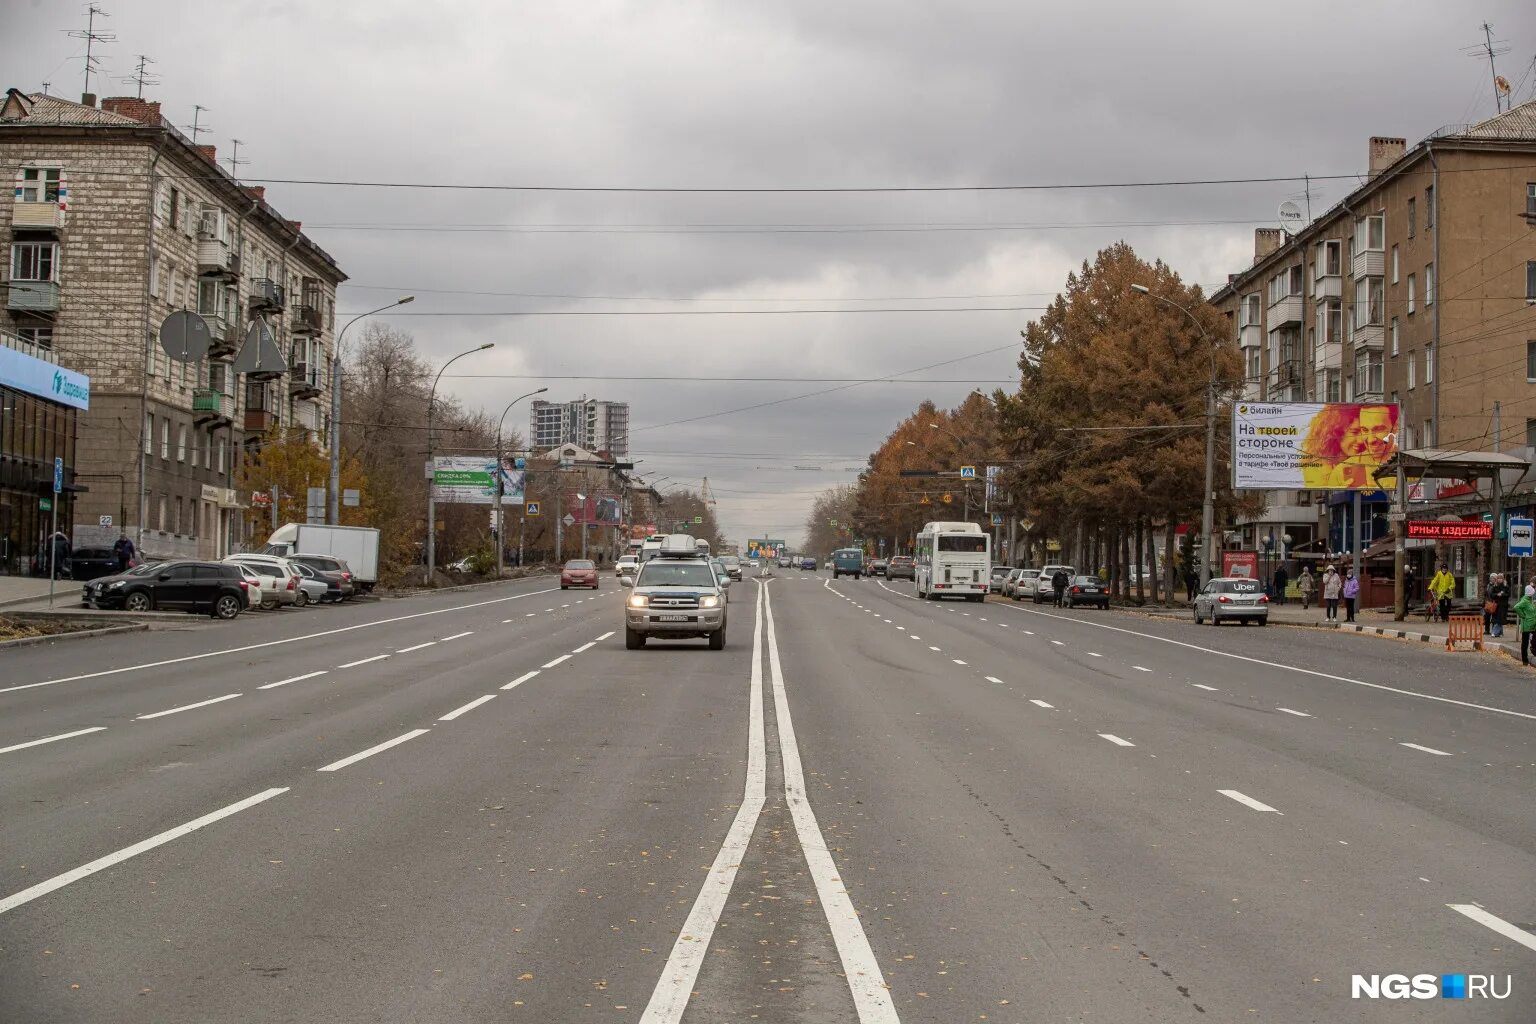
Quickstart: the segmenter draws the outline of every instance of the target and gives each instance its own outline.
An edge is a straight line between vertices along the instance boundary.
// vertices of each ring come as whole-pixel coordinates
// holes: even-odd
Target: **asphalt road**
[[[910,585],[792,572],[736,585],[724,653],[691,641],[624,651],[619,588],[563,593],[540,579],[399,601],[281,613],[0,653],[0,1021],[1019,1021],[1526,1021],[1536,1018],[1536,677],[1486,657],[1304,629],[1212,628],[1095,611],[914,601]],[[1423,973],[1511,976],[1509,999],[1352,999],[1351,976]]]

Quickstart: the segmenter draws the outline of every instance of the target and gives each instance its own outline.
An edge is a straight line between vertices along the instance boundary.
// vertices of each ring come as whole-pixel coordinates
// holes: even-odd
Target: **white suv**
[[[1044,566],[1040,572],[1032,595],[1034,604],[1040,604],[1045,600],[1054,600],[1054,591],[1052,583],[1052,578],[1058,570],[1067,575],[1069,587],[1071,579],[1077,574],[1075,568],[1069,565],[1052,564]]]

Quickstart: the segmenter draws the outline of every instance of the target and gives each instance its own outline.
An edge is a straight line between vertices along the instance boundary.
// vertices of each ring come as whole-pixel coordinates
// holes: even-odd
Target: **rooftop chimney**
[[[95,107],[97,102],[96,94],[87,92],[82,94],[81,104],[90,107]]]
[[[246,192],[259,202],[264,202],[265,190],[264,186],[245,186]]]
[[[195,147],[202,156],[212,163],[217,163],[216,156],[216,147],[213,145],[204,145],[200,144]]]
[[[1279,228],[1260,227],[1255,229],[1254,236],[1254,258],[1256,262],[1262,259],[1280,248],[1283,242],[1283,230]]]
[[[1406,138],[1371,137],[1369,141],[1368,161],[1369,177],[1374,178],[1402,157],[1406,149]]]
[[[102,100],[101,107],[106,111],[124,116],[144,124],[159,127],[162,123],[159,103],[146,101],[133,97],[109,97]]]

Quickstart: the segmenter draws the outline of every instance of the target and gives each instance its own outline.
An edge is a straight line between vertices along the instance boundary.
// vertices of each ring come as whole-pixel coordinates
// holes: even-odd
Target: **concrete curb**
[[[90,638],[128,632],[148,631],[149,627],[147,623],[133,623],[94,629],[0,641],[0,651],[15,648],[33,646],[60,641]]]
[[[47,601],[47,593],[30,597],[8,599],[0,602],[0,608],[13,607]],[[55,592],[55,602],[63,600],[71,604],[79,604],[80,587],[75,587],[72,591]]]

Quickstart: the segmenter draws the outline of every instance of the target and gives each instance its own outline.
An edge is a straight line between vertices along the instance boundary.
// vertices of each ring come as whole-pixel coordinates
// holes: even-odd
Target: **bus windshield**
[[[984,553],[987,549],[987,538],[983,535],[961,534],[943,534],[938,537],[938,550],[942,552],[975,553]]]

